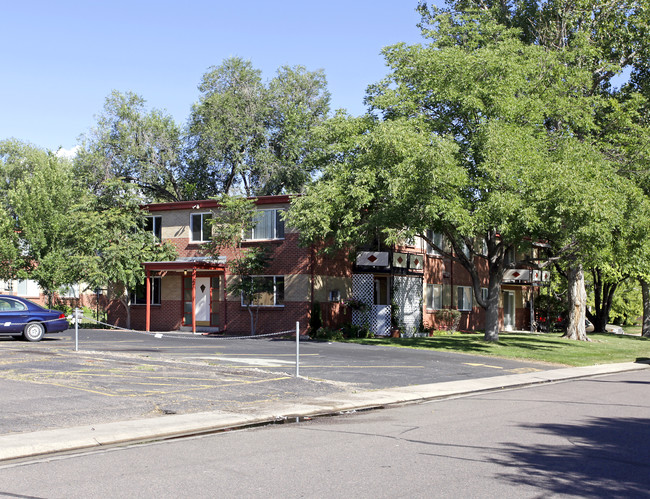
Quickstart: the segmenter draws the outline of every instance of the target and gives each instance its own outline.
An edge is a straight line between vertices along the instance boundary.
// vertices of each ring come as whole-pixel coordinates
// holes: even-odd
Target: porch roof
[[[225,256],[221,256],[215,259],[211,257],[182,257],[172,261],[143,262],[142,264],[146,270],[161,270],[165,271],[174,270],[191,270],[195,269],[210,270],[224,270],[227,260]]]

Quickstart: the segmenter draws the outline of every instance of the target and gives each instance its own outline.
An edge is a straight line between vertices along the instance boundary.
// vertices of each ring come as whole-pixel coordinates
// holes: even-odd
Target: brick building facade
[[[313,304],[320,304],[324,325],[334,328],[346,322],[367,325],[377,334],[390,334],[391,320],[399,322],[401,329],[409,335],[423,326],[436,327],[435,311],[442,308],[461,309],[460,330],[477,330],[483,328],[484,310],[476,304],[472,294],[470,275],[461,265],[439,255],[419,239],[411,244],[382,251],[361,251],[353,262],[344,254],[328,258],[311,247],[299,247],[297,233],[284,225],[280,213],[290,206],[289,196],[265,196],[256,199],[258,225],[244,240],[243,247],[264,244],[271,249],[270,266],[263,277],[274,290],[265,294],[251,311],[259,317],[256,332],[260,334],[294,330],[296,322],[306,331]],[[131,328],[140,330],[163,331],[174,330],[219,331],[247,335],[250,331],[250,314],[241,297],[227,292],[228,285],[236,278],[229,271],[227,263],[237,254],[229,250],[215,260],[205,256],[201,250],[208,236],[205,220],[218,206],[214,200],[147,204],[151,229],[161,240],[174,244],[179,256],[174,262],[142,262],[148,275],[147,286],[135,293],[131,308]],[[511,279],[502,286],[500,310],[502,327],[506,329],[527,329],[530,323],[529,302],[533,289],[529,271],[525,279]],[[108,306],[109,322],[126,327],[126,309],[115,299]],[[354,297],[369,305],[362,311],[352,311],[342,306],[342,300]]]

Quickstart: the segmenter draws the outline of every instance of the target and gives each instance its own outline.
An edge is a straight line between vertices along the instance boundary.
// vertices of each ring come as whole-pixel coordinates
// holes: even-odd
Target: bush
[[[311,336],[311,330],[315,332],[320,329],[323,325],[322,319],[322,315],[320,303],[316,302],[312,303],[312,308],[309,322],[310,334]]]
[[[367,326],[359,326],[349,323],[344,325],[341,329],[343,334],[345,338],[369,338],[374,336]]]
[[[343,332],[340,330],[334,330],[325,327],[321,327],[315,331],[313,337],[310,332],[310,337],[314,339],[333,341],[340,341],[344,339]]]
[[[435,312],[434,316],[438,324],[440,329],[444,329],[452,332],[457,330],[460,322],[461,312],[455,309],[440,309]]]

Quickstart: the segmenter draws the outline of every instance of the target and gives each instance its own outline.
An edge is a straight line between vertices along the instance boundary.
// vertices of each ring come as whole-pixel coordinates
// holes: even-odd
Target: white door
[[[513,331],[515,324],[515,293],[511,291],[504,291],[504,329],[507,331]]]
[[[202,277],[196,277],[196,284],[195,292],[196,300],[196,304],[195,311],[196,321],[210,321],[210,278]]]

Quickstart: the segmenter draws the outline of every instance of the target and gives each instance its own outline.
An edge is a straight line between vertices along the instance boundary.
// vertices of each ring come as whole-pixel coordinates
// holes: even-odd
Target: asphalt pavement
[[[0,385],[3,395],[0,405],[0,460],[13,460],[51,453],[221,431],[239,427],[336,414],[473,393],[647,368],[647,364],[631,363],[575,368],[569,368],[468,355],[384,347],[304,341],[300,345],[300,376],[296,376],[296,342],[277,338],[225,339],[184,334],[150,335],[92,330],[79,330],[79,350],[75,351],[74,330],[52,336],[37,344],[0,339],[1,365]]]

